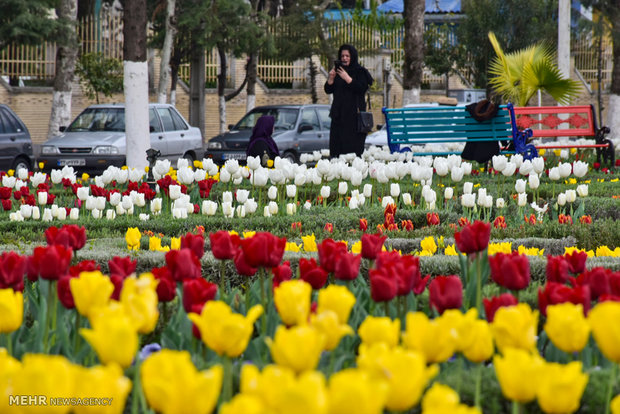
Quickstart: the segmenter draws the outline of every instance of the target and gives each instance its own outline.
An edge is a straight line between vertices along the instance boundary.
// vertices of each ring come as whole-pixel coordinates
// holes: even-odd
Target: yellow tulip
[[[182,413],[192,413],[199,414],[212,412],[217,402],[222,385],[223,371],[222,367],[217,365],[208,370],[198,371],[191,360],[191,355],[186,351],[179,351],[164,349],[146,358],[140,368],[140,375],[142,387],[149,406],[161,414]]]
[[[76,309],[80,314],[90,318],[90,316],[97,308],[104,307],[109,303],[112,294],[114,290],[114,286],[109,277],[105,276],[99,271],[92,271],[90,272],[82,272],[77,278],[73,278],[69,281],[70,285],[70,289],[74,299]]]
[[[437,363],[446,361],[454,354],[456,346],[457,335],[455,331],[448,322],[448,319],[439,318],[435,320],[429,320],[427,316],[422,312],[410,313],[406,315],[406,329],[403,335],[403,342],[407,348],[421,352],[429,363]]]
[[[81,329],[80,333],[93,348],[97,354],[99,359],[103,364],[116,363],[125,368],[131,365],[138,348],[138,334],[135,326],[130,316],[126,314],[122,306],[117,303],[111,303],[105,308],[99,308],[97,312],[93,312],[90,318],[90,322],[93,329]]]
[[[428,236],[421,241],[421,245],[422,251],[426,251],[430,253],[430,255],[432,255],[437,251],[438,247],[433,236]]]
[[[181,238],[179,237],[171,237],[170,248],[170,250],[180,250],[181,246]]]
[[[305,252],[317,252],[318,248],[316,243],[316,239],[314,233],[310,234],[312,235],[301,236],[301,237],[303,244],[303,248]]]
[[[490,327],[486,320],[476,320],[471,327],[473,338],[474,338],[471,344],[466,348],[463,351],[464,356],[471,362],[480,363],[489,359],[494,354],[494,345],[493,338]]]
[[[23,294],[20,292],[9,288],[7,289],[0,289],[0,333],[9,333],[15,331],[21,326],[23,319],[23,309],[24,305]]]
[[[546,363],[542,371],[537,392],[537,396],[538,404],[545,413],[558,414],[573,413],[579,408],[581,398],[588,381],[588,375],[582,372],[582,363],[579,361],[575,361],[565,365],[554,363]]]
[[[588,314],[588,321],[592,330],[593,336],[600,350],[607,359],[616,363],[620,363],[620,327],[620,302],[610,301],[605,301],[596,305]]]
[[[188,314],[189,319],[198,327],[203,341],[207,346],[221,356],[236,357],[245,351],[253,331],[254,322],[260,317],[263,312],[263,307],[260,305],[256,305],[249,310],[246,316],[232,312],[231,308],[224,302],[219,301],[208,301],[204,306],[200,315],[193,313]]]
[[[256,365],[248,364],[243,364],[241,370],[240,390],[242,394],[250,395],[261,399],[264,404],[271,409],[275,408],[279,400],[281,391],[286,388],[295,381],[295,373],[290,369],[286,367],[275,365],[267,365],[261,373]]]
[[[447,246],[444,251],[444,255],[449,256],[457,256],[458,254],[457,252],[454,244]]]
[[[449,309],[444,312],[438,320],[445,322],[444,326],[448,326],[451,331],[456,334],[455,350],[461,352],[472,344],[475,338],[474,336],[473,327],[474,323],[478,320],[477,308],[471,308],[464,314],[458,309]]]
[[[294,242],[286,242],[285,249],[285,251],[296,252],[300,252],[302,244],[299,245]]]
[[[518,348],[530,351],[534,349],[536,345],[536,338],[539,312],[536,310],[533,311],[526,303],[519,303],[518,305],[507,307],[500,307],[495,314],[494,319],[491,325],[491,329],[497,346],[502,353],[505,348],[510,347]]]
[[[438,372],[437,364],[427,368],[425,358],[421,353],[404,349],[400,347],[390,348],[384,343],[378,343],[369,346],[361,345],[359,355],[357,359],[357,365],[360,369],[368,371],[372,375],[385,381],[388,385],[388,391],[386,403],[386,409],[393,411],[406,411],[417,405],[428,383]]]
[[[434,383],[432,387],[426,392],[422,401],[422,414],[483,414],[477,407],[470,407],[460,403],[459,394],[447,386],[439,383]]]
[[[275,412],[281,414],[304,414],[308,413],[317,414],[326,414],[328,409],[327,392],[325,383],[325,379],[321,373],[312,371],[304,373],[284,387],[278,395],[274,409]]]
[[[139,229],[137,228],[128,228],[125,237],[126,242],[128,250],[139,250],[140,248],[140,244],[141,236],[142,236]]]
[[[276,364],[287,367],[298,373],[315,369],[319,361],[321,353],[324,347],[325,339],[324,335],[315,328],[305,325],[296,326],[288,329],[281,325],[279,325],[276,331],[273,341],[269,340],[268,345],[270,346],[272,358]]]
[[[356,254],[361,254],[362,248],[362,244],[361,240],[357,240],[351,247],[351,253]]]
[[[90,177],[88,173],[82,173],[82,174],[81,178],[82,182],[87,182]]]
[[[620,414],[620,394],[614,398],[613,399],[611,402],[611,413],[614,414]]]
[[[158,282],[151,273],[143,273],[138,279],[134,276],[124,280],[120,296],[120,301],[123,306],[135,325],[139,333],[149,333],[153,331],[157,323],[159,317],[157,287]]]
[[[334,374],[330,377],[328,388],[329,414],[382,414],[384,408],[388,390],[387,384],[383,381],[373,377],[368,373],[362,370],[354,369],[345,369]]]
[[[49,402],[50,397],[68,398],[75,397],[75,367],[65,357],[57,355],[31,354],[26,354],[22,359],[22,365],[20,370],[15,372],[12,378],[12,387],[10,395],[46,396]],[[33,410],[25,410],[22,412],[33,412],[38,408],[37,412],[54,413],[68,413],[73,408],[69,405],[62,405],[56,406],[48,405],[43,407],[34,406],[30,407],[26,406],[26,409],[30,408]],[[6,407],[6,399],[1,403]]]
[[[256,233],[256,231],[244,231],[242,234],[244,239],[248,239],[253,237]]]
[[[351,311],[356,301],[356,297],[344,286],[330,285],[319,291],[318,296],[317,313],[321,313],[326,310],[331,310],[336,313],[341,324],[347,324],[348,322]]]
[[[336,313],[330,310],[326,310],[321,313],[311,315],[311,325],[325,335],[325,342],[324,349],[330,351],[336,348],[344,335],[352,335],[354,332],[350,326],[346,324],[341,324]]]
[[[368,345],[368,346],[377,343],[385,343],[391,347],[398,345],[400,338],[400,320],[398,319],[393,320],[388,317],[379,317],[367,316],[365,320],[360,325],[358,329],[358,333],[363,344]]]
[[[579,352],[584,348],[588,341],[590,333],[590,327],[583,313],[583,306],[580,304],[576,305],[568,302],[563,304],[552,305],[547,307],[547,319],[544,328],[548,336],[555,346],[561,350],[568,353]]]
[[[162,246],[161,242],[163,242],[161,238],[155,236],[151,236],[149,239],[149,250],[151,251],[166,252],[170,250],[171,249],[167,246]]]
[[[261,399],[252,395],[238,394],[228,402],[223,403],[219,411],[219,414],[263,414],[268,413],[264,404]]]
[[[75,366],[76,380],[75,397],[82,398],[95,398],[110,399],[109,404],[105,405],[91,406],[82,406],[78,405],[73,408],[75,414],[88,413],[116,413],[120,414],[124,411],[126,399],[132,387],[132,382],[122,374],[124,373],[117,364],[111,364],[106,366],[96,366],[88,368],[81,366]]]
[[[312,288],[310,284],[302,280],[296,279],[282,282],[279,286],[274,289],[274,303],[283,323],[289,326],[307,323],[310,311]]]
[[[506,348],[502,350],[504,356],[497,355],[493,358],[493,362],[498,380],[504,396],[508,399],[522,403],[532,401],[536,396],[536,392],[539,385],[539,378],[545,361],[537,354],[533,354],[523,349],[513,348]]]

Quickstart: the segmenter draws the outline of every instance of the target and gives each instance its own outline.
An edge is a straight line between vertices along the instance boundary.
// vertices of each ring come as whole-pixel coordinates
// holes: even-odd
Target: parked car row
[[[21,119],[5,104],[0,104],[0,171],[6,171],[10,169],[17,170],[21,168],[25,168],[31,170],[34,164],[33,149],[30,133]]]

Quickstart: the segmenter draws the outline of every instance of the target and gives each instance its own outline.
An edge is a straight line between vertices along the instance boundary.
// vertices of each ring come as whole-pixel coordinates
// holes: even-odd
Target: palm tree
[[[489,82],[495,91],[506,100],[511,102],[517,106],[526,106],[534,94],[541,90],[546,92],[561,104],[569,104],[571,99],[579,94],[581,88],[579,83],[569,78],[563,78],[554,60],[553,48],[544,43],[536,44],[521,50],[505,54],[493,32],[488,32],[489,39],[497,55],[490,63],[489,72],[492,77]]]

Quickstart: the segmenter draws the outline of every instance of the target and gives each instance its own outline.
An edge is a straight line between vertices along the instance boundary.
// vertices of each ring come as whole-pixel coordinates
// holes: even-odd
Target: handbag
[[[373,116],[372,112],[360,111],[358,106],[357,121],[357,132],[366,134],[372,131],[374,124]],[[368,109],[370,109],[370,98],[368,93],[367,97],[368,105]]]

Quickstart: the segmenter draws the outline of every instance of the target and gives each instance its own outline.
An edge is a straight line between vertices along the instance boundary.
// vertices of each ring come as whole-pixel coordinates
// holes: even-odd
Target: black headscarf
[[[361,70],[363,71],[366,77],[369,86],[373,84],[374,80],[368,70],[359,64],[358,52],[355,47],[349,44],[344,44],[339,47],[338,53],[338,59],[340,59],[343,50],[347,50],[350,55],[350,61],[348,66],[342,66],[349,75],[350,75],[356,71]]]
[[[279,156],[279,151],[276,144],[271,135],[272,135],[274,129],[275,119],[273,116],[267,115],[262,115],[257,121],[253,129],[248,146],[246,150],[246,154],[249,154],[252,146],[258,141],[264,141],[267,145],[272,153]]]

